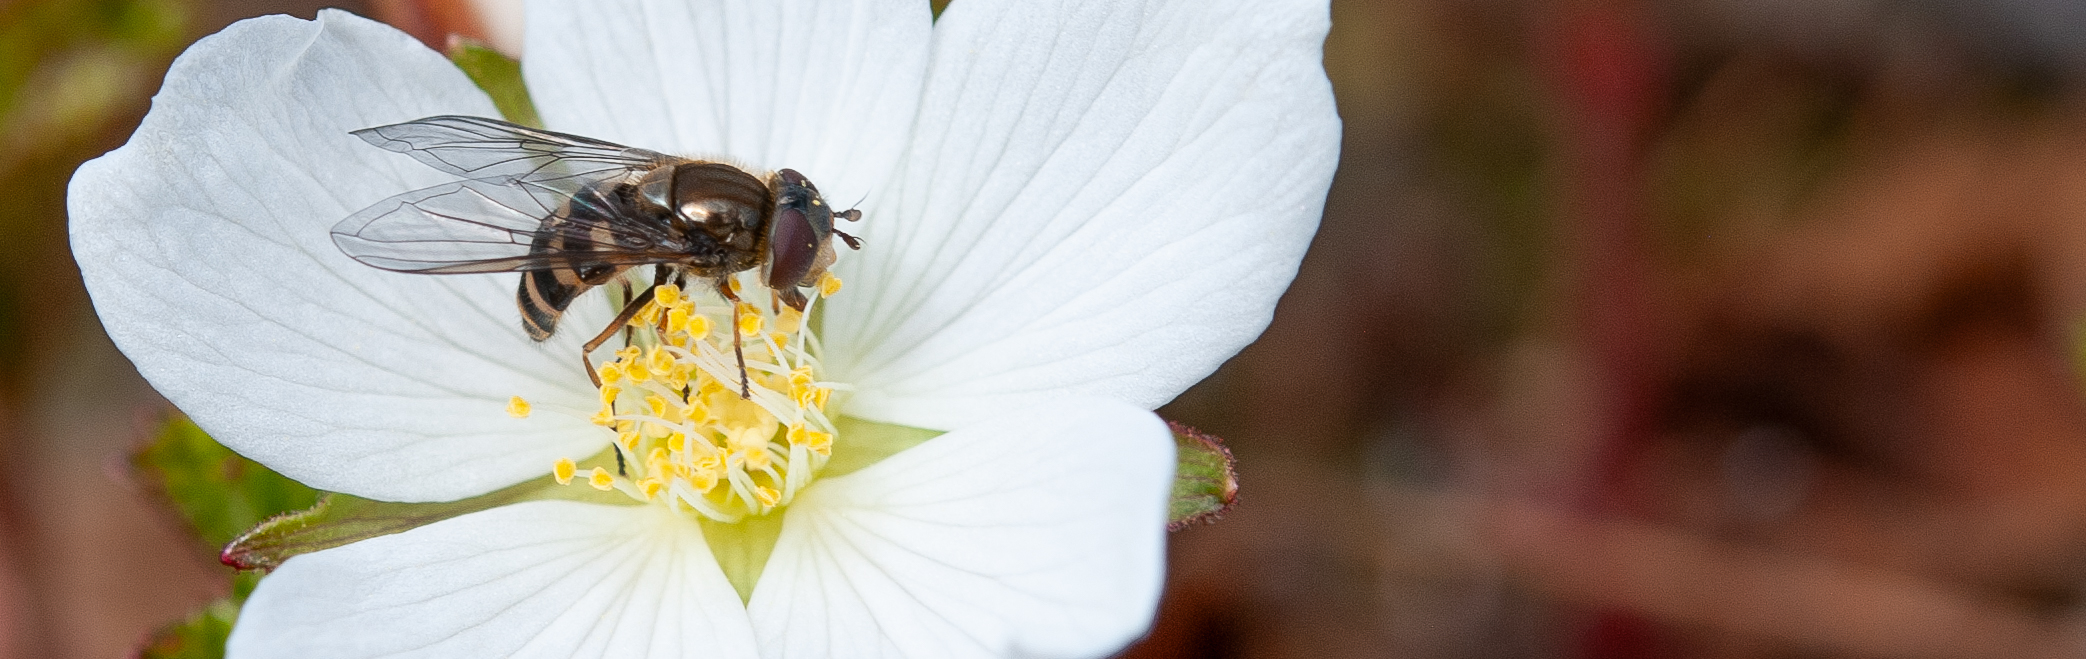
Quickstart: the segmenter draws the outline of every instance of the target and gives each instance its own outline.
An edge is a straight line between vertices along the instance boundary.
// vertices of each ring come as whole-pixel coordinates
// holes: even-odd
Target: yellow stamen
[[[507,406],[506,411],[511,417],[518,418],[524,418],[528,417],[531,411],[531,406],[526,400],[519,396],[512,396]]]
[[[741,336],[746,337],[758,336],[762,328],[763,320],[758,309],[749,304],[740,303],[737,324],[737,329]]]
[[[794,443],[799,443],[820,456],[831,457],[832,435],[828,433],[815,431],[806,431],[803,441]]]
[[[710,286],[689,290],[670,284],[654,285],[647,305],[639,310],[612,359],[598,366],[600,411],[591,419],[611,432],[616,468],[592,468],[584,474],[568,459],[552,470],[564,482],[584,478],[590,486],[667,506],[678,513],[729,523],[751,515],[770,515],[816,478],[816,471],[831,454],[832,426],[827,417],[806,410],[823,403],[831,390],[821,385],[821,349],[803,312],[767,298],[732,299]],[[742,342],[749,396],[743,397],[733,344]],[[732,290],[766,293],[744,276],[725,281]],[[838,291],[837,278],[820,279],[821,291]]]
[[[843,284],[841,278],[829,272],[822,275],[818,283],[819,290],[822,297],[831,297],[841,290]]]
[[[561,458],[554,463],[552,474],[557,483],[561,485],[568,485],[576,474],[576,465],[570,458]]]
[[[711,330],[711,322],[708,316],[693,316],[688,319],[684,331],[694,340],[698,341],[706,339]]]
[[[802,328],[803,318],[802,312],[786,306],[778,315],[774,324],[777,331],[781,333],[793,334]],[[778,345],[786,342],[778,341]]]
[[[648,370],[655,374],[667,374],[672,372],[675,368],[676,363],[673,355],[662,347],[655,347],[647,357],[646,365]]]

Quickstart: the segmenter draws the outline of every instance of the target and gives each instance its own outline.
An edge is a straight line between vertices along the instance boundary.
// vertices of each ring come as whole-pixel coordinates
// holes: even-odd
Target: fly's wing
[[[535,182],[512,177],[468,180],[403,193],[374,204],[337,223],[332,230],[333,242],[348,256],[367,265],[393,271],[428,274],[456,274],[575,268],[596,265],[637,265],[672,262],[686,258],[689,247],[663,223],[621,216],[606,195],[613,184],[584,186],[576,194],[562,196]]]
[[[353,131],[354,135],[375,146],[406,155],[442,171],[472,179],[514,178],[563,195],[575,194],[591,182],[637,173],[673,162],[674,158],[652,151],[480,117],[445,115]]]

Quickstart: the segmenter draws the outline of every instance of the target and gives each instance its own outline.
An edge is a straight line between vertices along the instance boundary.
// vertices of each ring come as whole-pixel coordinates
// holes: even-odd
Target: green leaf
[[[478,42],[461,39],[452,39],[448,54],[453,63],[487,94],[507,121],[541,129],[542,124],[524,83],[519,62]]]
[[[208,547],[215,550],[269,517],[312,506],[320,493],[253,462],[218,444],[186,417],[174,417],[163,423],[155,438],[132,454],[132,465],[139,480],[160,492]]]
[[[156,632],[136,655],[140,659],[221,659],[224,655],[225,644],[240,608],[230,597],[213,602],[181,622],[171,625]]]
[[[1168,421],[1177,443],[1177,465],[1169,511],[1169,530],[1177,531],[1193,523],[1212,523],[1236,502],[1237,488],[1235,460],[1219,438],[1203,433],[1183,424]]]

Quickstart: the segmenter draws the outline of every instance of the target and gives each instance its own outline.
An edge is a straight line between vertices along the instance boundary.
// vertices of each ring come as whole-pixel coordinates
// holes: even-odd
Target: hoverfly
[[[799,288],[813,286],[836,258],[832,236],[859,250],[860,240],[833,227],[833,219],[859,220],[859,210],[832,211],[810,180],[788,168],[760,177],[731,164],[685,158],[480,117],[437,116],[352,132],[369,143],[466,179],[396,195],[342,219],[330,230],[335,244],[352,259],[380,269],[417,274],[522,273],[517,295],[523,329],[537,342],[551,337],[562,314],[577,296],[641,266],[654,266],[654,283],[683,282],[689,277],[707,280],[738,311],[738,298],[729,286],[729,277],[757,266],[778,300],[802,312],[809,300]],[[582,363],[597,386],[601,384],[588,356],[628,323],[655,293],[650,287],[626,303],[618,317],[582,348]],[[744,396],[751,391],[737,330],[732,332]]]

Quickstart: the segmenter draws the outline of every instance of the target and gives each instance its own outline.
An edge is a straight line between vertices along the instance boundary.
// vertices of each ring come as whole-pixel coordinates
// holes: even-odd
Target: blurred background
[[[1315,245],[1265,337],[1160,413],[1227,439],[1241,462],[1241,502],[1223,521],[1174,533],[1172,573],[1159,624],[1127,657],[1562,657],[2086,657],[2086,394],[2081,387],[2086,282],[2086,3],[2063,0],[1335,0],[1326,60],[1346,126],[1342,160]],[[453,32],[511,45],[520,26],[459,1],[0,0],[0,455],[0,657],[125,657],[151,632],[226,592],[228,575],[129,474],[123,459],[165,409],[101,333],[66,249],[62,190],[74,167],[127,138],[170,59],[192,40],[245,16],[339,6],[394,23],[438,46]]]

